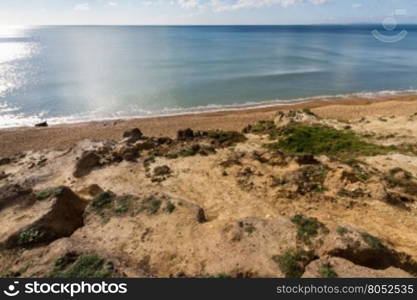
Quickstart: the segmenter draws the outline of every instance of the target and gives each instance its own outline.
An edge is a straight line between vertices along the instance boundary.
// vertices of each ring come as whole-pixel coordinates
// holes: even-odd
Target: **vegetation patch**
[[[162,201],[154,196],[149,196],[144,199],[141,206],[140,211],[145,211],[149,213],[150,214],[156,214],[159,210],[161,206],[162,202]]]
[[[360,234],[362,238],[371,248],[380,250],[385,249],[385,247],[381,241],[376,237],[366,232],[360,232]]]
[[[49,198],[58,196],[62,193],[63,189],[61,187],[58,187],[54,188],[48,188],[37,193],[36,195],[36,199],[39,200],[44,200]]]
[[[208,131],[207,133],[207,137],[211,139],[219,146],[224,147],[228,147],[238,143],[244,142],[247,140],[245,136],[241,133],[234,131],[228,131],[216,130],[214,131]]]
[[[329,263],[324,263],[326,264],[322,264],[319,268],[319,273],[321,278],[334,278],[338,277],[337,273],[334,271],[333,266]]]
[[[310,239],[315,236],[317,236],[320,230],[325,233],[329,232],[327,228],[320,222],[315,218],[306,217],[302,215],[295,215],[295,216],[291,218],[291,220],[297,227],[297,238],[307,244],[311,243]]]
[[[300,278],[303,274],[305,270],[305,266],[312,260],[314,255],[311,251],[306,251],[302,249],[289,249],[281,255],[273,256],[272,258],[278,265],[280,269],[285,275],[288,278]]]
[[[116,199],[115,204],[114,211],[117,215],[121,215],[125,214],[130,210],[131,204],[131,197],[129,196],[124,196]]]
[[[383,154],[397,149],[393,146],[387,147],[366,142],[360,139],[353,131],[345,130],[338,130],[331,127],[316,125],[308,125],[297,123],[293,123],[283,128],[280,133],[280,138],[278,142],[266,145],[268,148],[281,150],[291,155],[307,154],[316,155],[327,155],[333,157],[345,158],[361,156],[371,156],[379,154]]]
[[[17,244],[20,246],[27,246],[40,242],[40,241],[44,235],[44,234],[42,231],[33,229],[30,229],[26,231],[20,233],[17,239]]]
[[[346,228],[342,226],[338,226],[336,229],[336,232],[341,236],[343,236],[349,232],[350,231]]]
[[[49,277],[58,278],[106,278],[111,277],[114,270],[112,263],[106,263],[105,260],[94,254],[84,254],[72,259],[64,256],[58,259],[55,263],[54,269],[50,272]]]
[[[176,206],[170,201],[169,200],[165,208],[165,211],[169,213],[169,214],[173,213],[176,208]]]
[[[91,205],[96,209],[101,209],[109,205],[112,201],[113,196],[112,195],[110,192],[103,192],[93,199]]]

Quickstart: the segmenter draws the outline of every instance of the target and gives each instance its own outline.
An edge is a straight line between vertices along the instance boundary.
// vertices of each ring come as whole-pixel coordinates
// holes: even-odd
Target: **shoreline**
[[[240,131],[247,125],[263,119],[272,119],[279,110],[285,111],[290,110],[308,108],[322,117],[348,120],[373,115],[383,116],[398,115],[411,115],[417,111],[417,93],[410,92],[402,94],[389,94],[371,97],[360,96],[338,97],[306,100],[302,102],[273,104],[266,106],[206,112],[200,112],[174,115],[138,118],[119,119],[99,121],[88,121],[77,123],[70,123],[54,125],[44,128],[25,127],[9,128],[0,129],[0,157],[11,156],[21,152],[50,149],[63,150],[72,146],[84,139],[103,140],[119,140],[125,130],[136,127],[140,128],[146,136],[164,136],[175,137],[177,131],[186,128],[192,128],[196,130],[212,130],[216,129]]]

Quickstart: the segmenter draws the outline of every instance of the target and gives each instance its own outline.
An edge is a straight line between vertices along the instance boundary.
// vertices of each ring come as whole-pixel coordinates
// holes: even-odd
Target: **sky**
[[[358,23],[381,23],[389,17],[393,18],[399,23],[417,23],[417,0],[0,0],[0,25],[54,25],[77,24],[92,24],[109,25],[113,24],[128,25],[218,25],[251,24],[255,25],[274,24],[282,25],[305,24],[335,24]]]

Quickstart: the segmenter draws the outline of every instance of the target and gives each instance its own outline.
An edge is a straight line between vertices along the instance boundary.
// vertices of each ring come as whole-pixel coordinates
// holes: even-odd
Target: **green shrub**
[[[129,196],[125,196],[117,199],[115,205],[114,212],[119,215],[122,215],[128,212],[130,208],[131,205],[130,200],[131,200]]]
[[[108,205],[112,202],[112,197],[111,193],[107,192],[103,192],[92,200],[92,206],[97,209],[101,209]]]
[[[145,211],[149,213],[150,214],[156,214],[159,210],[162,203],[162,201],[154,196],[149,196],[143,200],[142,206],[140,210],[141,211]]]
[[[323,278],[334,278],[338,277],[337,273],[334,270],[331,264],[329,263],[325,263],[327,264],[322,264],[319,269],[319,273],[322,279]]]
[[[54,269],[50,272],[49,276],[56,278],[107,278],[111,276],[113,272],[112,264],[105,264],[104,260],[96,255],[92,254],[85,254],[80,256],[72,263],[68,264],[61,258],[56,261]]]
[[[241,133],[234,131],[227,131],[217,130],[215,131],[208,131],[207,136],[217,142],[220,146],[227,147],[235,144],[238,143],[246,141],[246,137]]]
[[[310,242],[310,238],[314,237],[315,236],[319,233],[319,229],[326,233],[328,233],[328,229],[320,222],[315,218],[312,218],[306,217],[302,215],[295,215],[295,216],[291,218],[291,220],[297,227],[297,238],[307,244],[311,243]]]
[[[20,246],[27,246],[39,242],[44,235],[44,233],[39,230],[31,229],[28,230],[21,233],[20,233],[17,239],[17,244]]]
[[[281,130],[281,137],[278,142],[266,146],[270,148],[282,150],[291,155],[307,154],[318,155],[325,155],[337,157],[356,157],[360,155],[369,156],[386,153],[396,149],[395,147],[388,147],[372,144],[361,140],[354,132],[346,130],[338,130],[331,127],[315,125],[308,125],[296,123],[289,125]]]
[[[165,209],[165,211],[166,211],[171,214],[176,208],[176,206],[170,201],[168,201],[168,203]]]
[[[272,258],[278,265],[281,270],[287,278],[298,278],[302,276],[304,272],[306,266],[311,260],[313,256],[313,252],[308,252],[302,249],[289,249],[281,255],[273,256]]]
[[[343,236],[349,232],[348,229],[342,226],[338,226],[336,229],[336,231],[339,235]]]
[[[43,190],[36,194],[36,199],[39,200],[44,200],[53,196],[57,196],[61,193],[63,189],[60,187],[56,187],[58,188],[48,188],[44,190]]]
[[[360,234],[362,238],[371,248],[381,250],[385,248],[385,247],[380,240],[376,237],[366,232],[361,232]]]

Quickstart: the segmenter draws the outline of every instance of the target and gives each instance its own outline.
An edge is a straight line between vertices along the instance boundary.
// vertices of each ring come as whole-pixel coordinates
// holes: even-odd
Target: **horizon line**
[[[196,26],[194,27],[203,26],[207,27],[226,26],[287,26],[338,26],[361,25],[382,25],[381,23],[375,22],[374,23],[368,22],[356,22],[354,23],[323,23],[289,24],[98,24],[100,23],[94,24],[0,24],[0,27],[25,27],[48,26],[134,26],[153,27],[172,26],[185,27]],[[416,23],[398,23],[397,26],[406,25],[417,25],[417,21]]]

